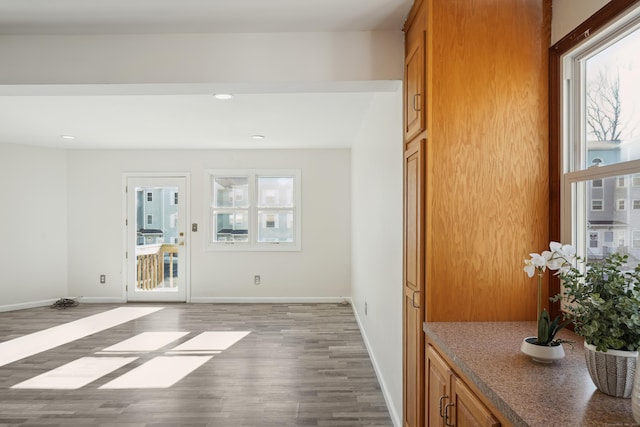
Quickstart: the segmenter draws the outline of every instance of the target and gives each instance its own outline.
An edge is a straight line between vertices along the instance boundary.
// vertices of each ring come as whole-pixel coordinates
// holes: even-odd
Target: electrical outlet
[[[368,305],[366,301],[365,300],[364,309],[364,314],[367,315],[368,313]]]
[[[254,283],[255,285],[259,285],[261,283],[261,279],[260,275],[254,275]]]
[[[100,284],[105,284],[106,282],[106,276],[105,274],[101,274],[99,280],[100,280]]]

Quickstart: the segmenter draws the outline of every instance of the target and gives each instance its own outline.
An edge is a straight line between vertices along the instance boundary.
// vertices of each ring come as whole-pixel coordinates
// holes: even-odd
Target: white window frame
[[[598,179],[602,179],[624,175],[631,175],[631,186],[640,185],[640,159],[595,167],[589,167],[585,153],[586,125],[583,121],[586,102],[583,95],[575,83],[585,80],[583,68],[579,64],[583,59],[590,56],[636,28],[640,19],[640,7],[634,7],[627,14],[596,34],[592,34],[582,43],[561,57],[562,90],[561,99],[562,120],[560,124],[562,149],[561,154],[562,176],[560,192],[561,209],[561,236],[563,242],[571,242],[577,249],[579,255],[585,256],[589,247],[585,231],[587,228],[586,209],[577,209],[576,206],[586,206],[586,182]],[[573,185],[577,188],[576,193],[571,192]],[[588,206],[592,211],[593,206]]]
[[[616,210],[619,211],[625,211],[626,209],[626,199],[617,199],[616,202]]]
[[[205,171],[205,186],[208,202],[206,206],[206,250],[211,251],[302,251],[302,175],[300,169],[210,169]],[[259,231],[258,216],[259,204],[257,190],[258,177],[282,177],[285,176],[292,176],[294,180],[294,208],[286,208],[292,210],[295,224],[293,242],[261,242],[257,241]],[[248,177],[249,189],[248,193],[250,201],[248,209],[249,238],[247,242],[221,241],[213,241],[213,232],[215,228],[213,222],[213,181],[215,177]]]
[[[640,242],[640,234],[640,230],[632,230],[631,236],[631,240],[632,248],[636,249],[640,248],[640,243],[637,246],[635,243],[636,241]],[[636,237],[636,236],[638,236],[637,240]]]

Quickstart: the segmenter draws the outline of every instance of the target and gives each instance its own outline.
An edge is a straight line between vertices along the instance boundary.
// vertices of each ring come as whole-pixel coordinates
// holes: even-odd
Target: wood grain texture
[[[422,325],[425,319],[424,294],[425,296],[424,265],[425,232],[424,219],[425,211],[424,198],[426,169],[425,153],[426,139],[412,141],[405,152],[405,180],[404,184],[405,192],[404,220],[405,234],[404,262],[403,321],[403,423],[405,427],[423,426],[424,410],[423,406],[424,392],[423,376],[424,358],[424,335],[422,331]]]
[[[0,367],[0,426],[81,426],[96,427],[119,426],[243,426],[247,427],[284,426],[393,426],[350,305],[332,304],[162,304],[163,310],[28,358]],[[91,355],[141,332],[156,331],[190,331],[181,341],[187,341],[200,331],[252,331],[249,335],[212,359],[168,389],[148,389],[103,390],[98,387],[130,370],[128,365],[78,390],[28,390],[10,389],[13,385],[81,357]],[[0,342],[116,307],[110,304],[82,304],[76,308],[58,311],[46,308],[0,313]],[[140,359],[132,364],[139,366],[164,351],[136,354]]]
[[[536,285],[522,272],[523,262],[529,253],[543,251],[548,244],[548,144],[548,98],[547,51],[550,35],[550,2],[534,0],[468,0],[464,1],[430,0],[428,13],[427,82],[428,105],[427,127],[429,131],[427,162],[427,318],[431,321],[532,320],[536,315]]]
[[[426,128],[426,114],[427,106],[425,88],[426,90],[425,41],[426,34],[424,25],[425,19],[425,8],[421,7],[412,9],[417,11],[414,18],[406,33],[405,51],[404,104],[404,130],[405,142],[407,143],[423,132]]]

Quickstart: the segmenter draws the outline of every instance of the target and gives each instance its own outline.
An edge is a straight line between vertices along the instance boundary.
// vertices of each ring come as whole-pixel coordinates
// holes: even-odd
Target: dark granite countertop
[[[424,331],[437,348],[454,363],[454,369],[473,383],[514,426],[548,427],[553,426],[637,426],[632,416],[631,399],[626,399],[611,397],[597,390],[590,377],[585,363],[582,338],[567,330],[562,330],[557,337],[576,342],[572,345],[564,344],[566,355],[564,359],[547,364],[536,363],[519,351],[523,338],[536,334],[536,322],[426,322],[423,327]]]

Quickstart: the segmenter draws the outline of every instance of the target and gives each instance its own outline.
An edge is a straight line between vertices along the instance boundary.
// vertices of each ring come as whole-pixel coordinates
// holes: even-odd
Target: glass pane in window
[[[245,208],[249,207],[249,192],[248,177],[223,177],[217,176],[213,178],[213,200],[214,208]]]
[[[601,259],[614,252],[629,255],[628,264],[631,269],[640,263],[640,210],[624,209],[628,205],[636,206],[640,196],[640,187],[620,187],[616,185],[620,178],[628,180],[632,176],[616,176],[602,179],[602,199],[594,200],[592,194],[593,190],[592,181],[587,181],[585,185],[576,184],[572,186],[577,204],[576,209],[576,224],[578,236],[578,242],[584,242],[587,261],[595,261]],[[584,198],[577,194],[578,188],[583,188]],[[586,203],[591,209],[580,208],[582,203]],[[593,208],[598,205],[598,209]]]
[[[293,193],[294,185],[294,181],[293,177],[258,177],[257,181],[258,185],[258,206],[261,207],[284,208],[289,208],[294,207],[294,197]]]
[[[294,242],[294,219],[293,211],[258,210],[258,242],[264,243],[273,242]]]
[[[213,223],[215,227],[213,238],[213,242],[246,242],[249,240],[248,223],[248,209],[247,211],[227,212],[214,211],[213,216]]]
[[[606,165],[632,160],[640,159],[640,54],[640,28],[636,30],[585,60],[585,115],[584,122],[586,138],[586,167]]]

